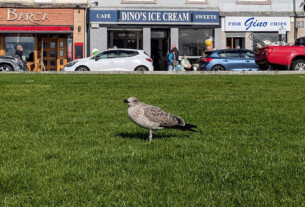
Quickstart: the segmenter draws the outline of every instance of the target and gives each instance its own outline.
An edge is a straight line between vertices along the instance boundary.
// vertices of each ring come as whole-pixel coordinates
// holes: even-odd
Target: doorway
[[[227,48],[237,48],[237,49],[241,48],[245,48],[245,38],[239,37],[229,37],[231,38],[226,38],[226,44]]]
[[[38,50],[38,62],[43,62],[43,70],[50,71],[61,71],[63,68],[67,63],[67,35],[47,34],[49,35],[42,35],[38,36],[38,46],[37,44]]]
[[[166,55],[170,48],[170,38],[169,40],[170,35],[170,31],[166,29],[161,30],[157,29],[152,29],[151,32],[151,55],[153,60],[154,68],[155,71],[166,71],[167,69]]]

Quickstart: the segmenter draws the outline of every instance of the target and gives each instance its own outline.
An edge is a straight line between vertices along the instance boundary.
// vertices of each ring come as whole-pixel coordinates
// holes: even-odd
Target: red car
[[[255,62],[259,65],[260,69],[267,69],[270,67],[268,66],[274,67],[281,66],[291,70],[305,70],[305,37],[301,37],[303,38],[299,38],[295,41],[295,45],[291,46],[266,46],[261,48],[256,52],[255,57]]]

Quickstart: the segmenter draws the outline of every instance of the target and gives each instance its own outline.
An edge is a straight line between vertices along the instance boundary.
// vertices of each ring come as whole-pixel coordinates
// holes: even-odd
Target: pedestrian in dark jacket
[[[20,45],[18,45],[15,52],[15,56],[18,58],[20,58],[20,60],[24,60],[22,59],[23,51],[23,47]]]

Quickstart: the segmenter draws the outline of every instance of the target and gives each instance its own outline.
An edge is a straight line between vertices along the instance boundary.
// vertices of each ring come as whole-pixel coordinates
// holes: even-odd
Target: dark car
[[[14,57],[4,56],[0,56],[0,72],[17,71],[23,71],[27,70],[27,66],[25,62],[19,59]]]
[[[258,66],[255,62],[254,58],[255,56],[255,52],[250,50],[244,49],[222,49],[224,50],[219,50],[207,51],[204,56],[200,58],[197,62],[199,65],[199,70],[205,71],[227,71],[225,70],[232,71],[254,71],[258,70]]]

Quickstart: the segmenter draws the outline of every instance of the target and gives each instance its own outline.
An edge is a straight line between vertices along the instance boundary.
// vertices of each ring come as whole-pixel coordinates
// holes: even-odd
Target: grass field
[[[55,74],[0,74],[0,206],[154,206],[305,206],[305,75],[263,75],[259,76],[211,75],[125,75]],[[147,141],[148,133],[131,122],[127,115],[127,106],[122,100],[134,96],[146,103],[156,105],[172,113],[183,117],[187,123],[198,125],[198,133],[167,130],[155,132],[152,144]]]

